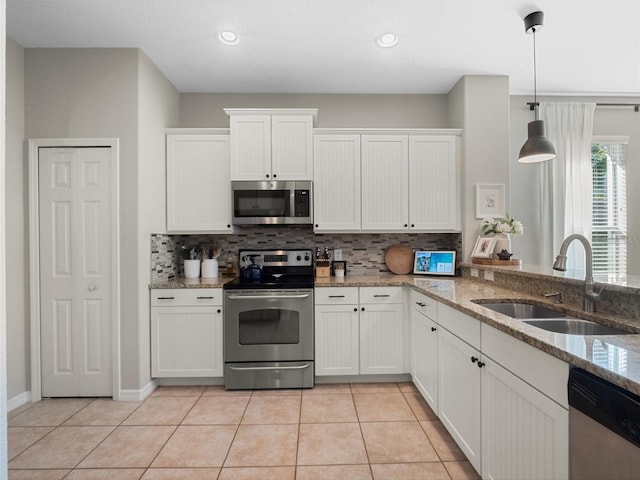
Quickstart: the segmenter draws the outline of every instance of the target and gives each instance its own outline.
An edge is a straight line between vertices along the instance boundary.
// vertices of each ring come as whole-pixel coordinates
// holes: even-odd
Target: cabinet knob
[[[266,178],[269,178],[271,176],[268,174],[266,174]]]
[[[273,178],[277,178],[277,175],[275,174],[273,174]]]
[[[425,303],[419,302],[414,302],[421,307],[425,307],[426,305]]]
[[[485,366],[485,363],[481,361],[478,361],[477,365],[480,369],[481,368]]]
[[[408,224],[404,224],[405,229],[407,226],[408,228]]]
[[[231,228],[231,225],[229,224],[227,224],[227,228]]]
[[[317,224],[315,224],[315,227],[317,228],[320,226]]]
[[[431,331],[434,332],[438,329],[434,327],[431,327]]]
[[[415,224],[411,224],[411,228],[414,228],[415,226]]]
[[[361,311],[365,311],[365,308],[363,307],[362,306]]]
[[[474,363],[478,361],[478,358],[474,356],[471,357],[471,362]]]
[[[217,313],[221,313],[221,309],[217,309]]]
[[[354,308],[354,312],[357,312],[359,310],[356,308]]]
[[[92,284],[89,284],[88,287],[88,291],[92,291],[90,292],[97,290],[97,289],[96,285]]]

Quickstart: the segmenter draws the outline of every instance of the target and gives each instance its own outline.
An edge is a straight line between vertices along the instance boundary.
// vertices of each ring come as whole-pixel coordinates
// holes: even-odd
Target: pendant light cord
[[[536,53],[536,31],[535,27],[532,28],[533,34],[533,55],[534,77],[534,100],[535,120],[539,120],[538,109],[539,105],[537,99],[537,76]]]

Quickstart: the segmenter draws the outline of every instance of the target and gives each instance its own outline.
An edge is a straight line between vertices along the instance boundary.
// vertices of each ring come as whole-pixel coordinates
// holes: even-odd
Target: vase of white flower
[[[510,217],[508,213],[504,218],[488,218],[483,220],[481,230],[484,235],[495,234],[497,238],[494,250],[494,254],[502,253],[504,249],[507,253],[512,253],[511,240],[511,235],[519,235],[523,234],[524,228],[521,222]]]

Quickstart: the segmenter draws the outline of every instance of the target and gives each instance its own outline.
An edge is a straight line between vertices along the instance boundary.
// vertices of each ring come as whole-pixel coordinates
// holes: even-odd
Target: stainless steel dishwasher
[[[571,478],[577,480],[589,479],[598,480],[627,480],[640,478],[640,397],[585,371],[578,368],[571,368],[568,388],[570,411],[570,458]]]

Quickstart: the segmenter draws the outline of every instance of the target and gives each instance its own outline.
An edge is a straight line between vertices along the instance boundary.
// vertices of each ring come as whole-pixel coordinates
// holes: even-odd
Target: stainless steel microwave
[[[267,225],[290,224],[312,224],[313,220],[312,195],[312,181],[231,181],[232,191],[233,225]]]

